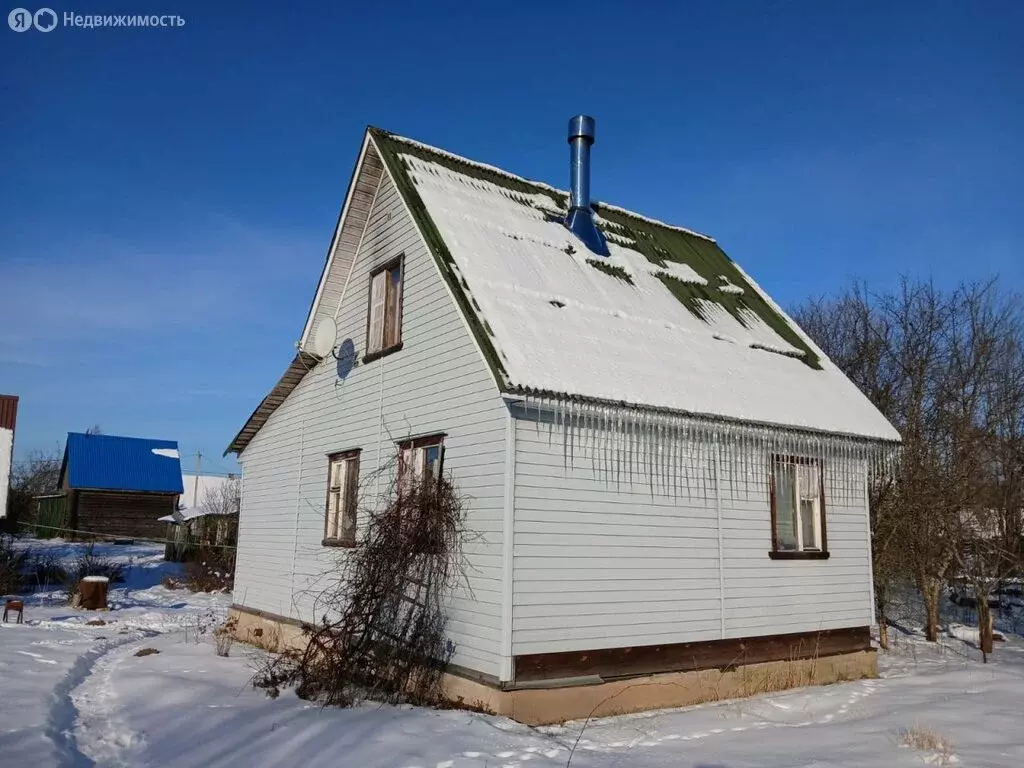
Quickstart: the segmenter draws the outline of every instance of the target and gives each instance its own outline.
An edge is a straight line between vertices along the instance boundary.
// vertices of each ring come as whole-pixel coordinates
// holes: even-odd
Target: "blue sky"
[[[166,29],[72,29],[17,34],[0,26],[0,391],[21,395],[17,453],[59,445],[67,432],[99,424],[106,433],[177,439],[186,453],[199,450],[232,468],[220,453],[290,360],[315,288],[365,125],[371,123],[561,187],[567,185],[566,119],[579,111],[597,116],[593,196],[711,234],[783,305],[836,289],[855,276],[883,289],[903,274],[932,277],[942,285],[997,275],[1008,290],[1024,289],[1024,4],[1014,2],[630,4],[616,13],[597,3],[487,3],[235,4],[96,0],[87,4],[49,3],[59,13],[171,13],[184,17],[185,27]]]

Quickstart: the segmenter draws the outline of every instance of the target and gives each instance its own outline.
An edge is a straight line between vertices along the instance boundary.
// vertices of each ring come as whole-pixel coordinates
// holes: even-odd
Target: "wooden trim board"
[[[516,684],[531,681],[592,677],[596,676],[606,680],[663,673],[711,669],[728,670],[746,664],[804,659],[870,650],[870,634],[868,626],[757,637],[659,645],[526,655],[515,657],[515,678]]]

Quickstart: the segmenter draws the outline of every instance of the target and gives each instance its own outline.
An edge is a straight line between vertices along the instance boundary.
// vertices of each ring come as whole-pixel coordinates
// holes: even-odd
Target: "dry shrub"
[[[108,578],[110,584],[124,581],[126,565],[117,561],[96,554],[94,550],[94,543],[90,542],[86,547],[69,566],[64,566],[64,586],[69,602],[74,600],[78,592],[78,583],[87,576],[100,576]]]
[[[36,555],[32,560],[31,573],[35,587],[45,590],[52,586],[58,586],[66,584],[68,577],[67,571],[59,554],[53,550]]]
[[[14,537],[3,533],[0,537],[0,593],[12,594],[19,592],[23,585],[24,579],[24,571],[30,560],[29,550],[19,549],[14,546]]]
[[[196,554],[194,559],[187,561],[184,565],[184,578],[178,582],[192,592],[210,592],[229,591],[233,588],[234,568],[234,550],[222,547],[202,547]]]
[[[451,482],[442,477],[390,492],[375,510],[363,512],[369,523],[356,546],[339,557],[339,566],[332,584],[319,598],[327,610],[319,624],[304,626],[305,650],[287,652],[271,660],[254,678],[254,685],[275,697],[281,687],[294,686],[299,697],[347,707],[366,699],[391,703],[433,704],[439,701],[441,676],[454,648],[443,636],[446,624],[445,597],[463,575],[462,544],[465,535],[463,502]]]
[[[162,579],[161,585],[168,589],[173,590],[182,589],[186,586],[184,581],[180,577],[168,575]]]
[[[956,762],[954,745],[948,738],[920,724],[915,724],[912,728],[901,729],[898,733],[898,745],[905,746],[921,751],[931,752],[938,756],[941,765],[946,765]]]
[[[237,627],[237,620],[232,617],[214,630],[214,637],[217,656],[228,657],[234,641],[234,634]]]
[[[160,652],[157,648],[148,647],[139,650],[135,652],[134,656],[138,657],[142,657],[155,654],[159,654]]]

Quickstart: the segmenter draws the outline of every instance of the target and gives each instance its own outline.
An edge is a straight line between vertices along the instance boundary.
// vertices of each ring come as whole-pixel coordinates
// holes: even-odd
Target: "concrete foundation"
[[[497,687],[453,674],[445,675],[444,690],[446,698],[457,705],[505,716],[528,725],[543,725],[590,717],[602,717],[658,709],[687,706],[714,701],[739,698],[785,689],[877,677],[877,664],[874,649],[807,659],[784,660],[742,665],[724,671],[717,669],[666,673],[586,684],[545,687],[532,683],[527,687]],[[273,651],[301,648],[305,642],[299,627],[285,619],[232,608],[236,639]]]

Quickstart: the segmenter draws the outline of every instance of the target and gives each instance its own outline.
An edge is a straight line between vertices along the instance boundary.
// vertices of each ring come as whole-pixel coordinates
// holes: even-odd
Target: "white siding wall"
[[[826,531],[829,560],[768,560],[771,538],[768,470],[751,471],[732,477],[725,472],[722,489],[726,637],[733,638],[790,632],[811,631],[870,625],[873,619],[869,524],[864,463],[851,460],[845,471],[834,462],[827,466],[825,476]],[[755,466],[768,467],[768,455],[762,455]]]
[[[677,491],[653,490],[647,472],[628,472],[608,466],[605,453],[576,444],[570,461],[560,427],[527,418],[516,418],[516,444],[513,594],[513,654],[524,654],[710,640],[868,625],[871,621],[869,541],[863,474],[844,482],[828,473],[826,485],[827,532],[830,560],[781,561],[768,559],[771,542],[767,455],[754,456],[745,469],[737,462],[722,461],[717,495],[714,460],[691,444],[686,474]],[[719,545],[719,500],[722,521]]]
[[[360,358],[365,354],[369,271],[403,253],[406,257],[401,351],[356,367],[344,382],[337,380],[333,358],[318,365],[283,403],[242,454],[243,493],[234,599],[237,604],[309,621],[320,617],[314,601],[342,550],[322,547],[328,453],[361,447],[362,494],[375,493],[365,482],[380,465],[394,462],[395,442],[412,435],[446,432],[445,468],[469,499],[468,527],[480,536],[467,544],[469,589],[460,589],[452,601],[448,633],[455,644],[453,663],[494,676],[499,674],[501,603],[501,562],[504,497],[506,412],[489,371],[389,178],[384,176],[338,317],[339,341],[352,337]]]
[[[13,430],[0,427],[0,519],[6,516],[7,499],[12,462],[13,440],[14,435]]]

